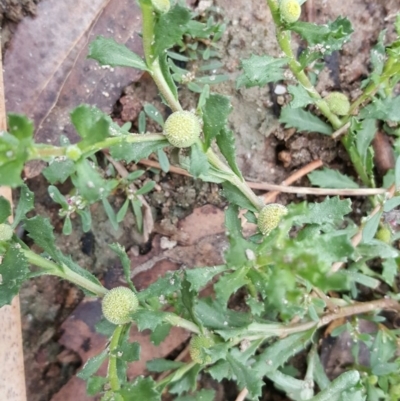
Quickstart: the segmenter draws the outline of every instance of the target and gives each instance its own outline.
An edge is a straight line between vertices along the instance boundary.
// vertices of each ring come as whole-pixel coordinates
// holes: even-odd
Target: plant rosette
[[[170,115],[166,121],[164,127],[164,134],[170,143],[172,145],[179,148],[184,148],[189,147],[194,144],[199,137],[201,132],[201,127],[198,119],[196,115],[188,111],[177,111]]]
[[[117,287],[110,290],[104,297],[102,301],[102,311],[105,318],[110,322],[117,325],[120,325],[128,323],[132,320],[130,315],[137,310],[138,306],[138,299],[135,293],[126,287]]]

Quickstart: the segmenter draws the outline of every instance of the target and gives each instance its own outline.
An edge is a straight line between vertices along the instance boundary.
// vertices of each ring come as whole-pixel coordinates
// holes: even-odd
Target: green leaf
[[[7,219],[11,214],[11,206],[8,200],[6,199],[2,196],[0,196],[0,224],[5,222]]]
[[[189,269],[185,270],[185,277],[187,281],[191,283],[191,289],[194,291],[198,291],[208,283],[214,277],[218,274],[226,270],[226,266],[222,265],[223,266],[204,267]]]
[[[110,152],[112,157],[117,160],[123,160],[129,163],[133,161],[137,162],[142,159],[148,157],[152,153],[164,148],[165,147],[170,145],[167,139],[164,140],[152,141],[137,143],[129,143],[125,142],[110,147]]]
[[[109,380],[105,377],[99,376],[91,376],[87,381],[86,387],[86,391],[89,396],[94,396],[103,391],[104,387],[104,386],[108,381]]]
[[[343,174],[336,170],[331,169],[324,167],[322,171],[318,170],[312,172],[307,175],[312,185],[317,186],[323,188],[337,188],[339,189],[343,188],[354,189],[359,188],[358,184],[349,177]]]
[[[357,150],[362,160],[363,164],[366,164],[367,152],[368,148],[375,136],[377,129],[376,125],[377,121],[372,119],[369,119],[362,121],[360,129],[354,132],[356,136],[356,142]]]
[[[368,220],[363,228],[362,236],[362,240],[365,244],[369,242],[374,238],[379,226],[382,215],[382,211],[375,214],[375,215],[368,219]]]
[[[367,260],[373,259],[374,258],[379,257],[383,259],[396,258],[399,256],[399,252],[391,246],[381,241],[375,239],[371,239],[367,244],[362,243],[358,245],[357,250],[358,253]]]
[[[310,112],[306,111],[302,109],[294,109],[288,106],[282,108],[280,117],[279,122],[286,124],[284,128],[296,128],[300,132],[316,132],[328,135],[332,134],[332,130],[331,126],[327,124]]]
[[[176,85],[174,80],[172,77],[170,69],[168,62],[168,57],[166,53],[164,53],[159,55],[159,62],[161,71],[165,80],[175,99],[178,99],[178,93]],[[169,103],[165,101],[165,98],[163,103],[167,104]]]
[[[150,336],[150,339],[153,344],[157,346],[162,343],[169,334],[170,333],[171,325],[169,324],[163,324],[158,326],[157,326]]]
[[[397,275],[398,271],[398,267],[396,262],[395,259],[386,259],[382,264],[383,266],[382,277],[388,285],[392,286],[394,285],[394,281]]]
[[[25,159],[20,160],[14,160],[0,165],[0,186],[9,186],[13,188],[18,186],[22,184],[21,174],[24,166]]]
[[[58,182],[63,183],[65,182],[67,178],[75,172],[75,163],[69,159],[64,160],[55,160],[50,162],[49,166],[44,169],[42,173],[48,181],[52,184],[54,184]]]
[[[227,360],[230,365],[232,370],[235,375],[240,388],[246,387],[248,389],[250,397],[253,399],[258,399],[259,396],[261,396],[261,389],[264,384],[259,375],[256,375],[254,371],[234,358],[231,354],[227,354]]]
[[[310,46],[315,46],[319,45],[322,46],[321,53],[325,55],[331,54],[334,51],[340,50],[344,44],[350,39],[350,36],[353,31],[350,21],[347,18],[339,17],[334,21],[323,25],[319,25],[302,21],[298,21],[290,25],[290,30],[296,32],[306,40]]]
[[[227,161],[229,165],[234,172],[238,177],[242,178],[242,175],[240,169],[237,164],[236,159],[236,154],[235,137],[234,133],[230,130],[223,128],[217,136],[216,139],[217,144],[221,152]]]
[[[24,115],[10,113],[6,116],[8,117],[8,122],[9,132],[15,137],[21,141],[26,140],[26,139],[31,140],[33,136],[34,130],[33,122]]]
[[[96,332],[103,335],[107,337],[111,337],[115,330],[117,326],[104,318],[98,322],[97,324],[96,322],[95,328]]]
[[[160,277],[157,281],[152,284],[138,294],[139,300],[145,300],[149,298],[155,297],[166,296],[180,290],[181,281],[180,276],[175,272],[167,272],[164,276]]]
[[[197,293],[197,292],[192,290],[191,288],[191,284],[185,279],[184,279],[181,284],[181,300],[182,304],[186,309],[192,321],[198,324],[197,316],[196,315],[194,311],[194,307],[196,298],[198,294]]]
[[[218,281],[214,286],[216,294],[216,299],[223,304],[226,304],[232,294],[242,287],[248,284],[249,282],[247,275],[249,268],[241,267],[236,271],[232,273],[226,273],[220,277]]]
[[[0,263],[0,308],[5,305],[11,304],[11,302],[18,293],[21,286],[29,277],[30,272],[28,263],[23,253],[17,247],[10,246]]]
[[[153,105],[149,103],[146,103],[144,106],[144,110],[148,117],[150,118],[162,127],[164,126],[164,120],[161,114],[157,108]]]
[[[202,366],[196,364],[187,372],[175,382],[171,386],[170,384],[169,392],[173,394],[177,394],[179,395],[187,391],[194,391],[196,387],[197,381],[197,377]]]
[[[398,191],[400,187],[400,155],[398,158],[397,156],[395,167],[395,186]]]
[[[385,121],[387,120],[396,122],[400,122],[400,96],[396,96],[398,97],[392,98],[388,97],[384,99],[376,99],[371,103],[361,110],[359,117],[363,119],[377,119]]]
[[[126,199],[123,205],[118,212],[116,216],[117,222],[119,223],[123,221],[125,217],[128,210],[129,205],[130,203],[129,199]]]
[[[140,310],[131,315],[132,319],[136,322],[139,332],[147,329],[154,331],[156,327],[164,323],[164,319],[169,315],[165,312],[146,310]]]
[[[106,349],[99,354],[89,359],[85,364],[82,369],[77,375],[80,379],[87,380],[98,371],[101,366],[105,360],[108,356],[108,350]]]
[[[175,401],[214,401],[215,399],[215,391],[213,390],[209,390],[203,389],[199,391],[198,391],[192,395],[187,395],[181,396],[175,399]]]
[[[108,199],[103,197],[102,199],[102,203],[107,216],[114,230],[118,230],[118,223],[115,211],[114,210],[108,200]]]
[[[158,160],[160,164],[162,171],[167,172],[165,173],[169,172],[170,166],[170,164],[167,156],[164,150],[162,149],[158,149],[157,154]]]
[[[296,86],[292,85],[287,86],[288,92],[292,95],[292,99],[290,103],[290,107],[293,109],[298,108],[302,108],[314,102],[314,100],[309,94],[305,88],[300,84]]]
[[[125,341],[118,347],[115,351],[120,359],[126,362],[132,362],[140,360],[140,355],[141,347],[139,343],[137,342],[132,343]]]
[[[117,66],[126,67],[130,67],[146,71],[147,67],[144,61],[140,56],[133,52],[124,45],[122,44],[118,44],[113,38],[106,38],[102,36],[98,36],[95,40],[90,43],[88,58],[94,59],[100,63],[100,65],[108,65],[113,67]]]
[[[146,368],[151,372],[155,372],[159,373],[170,370],[174,370],[179,368],[185,365],[185,363],[177,361],[168,360],[166,359],[161,358],[159,359],[154,359],[146,362]]]
[[[203,121],[204,123],[203,130],[205,137],[205,141],[207,149],[208,148],[213,138],[220,134],[220,132],[227,124],[228,116],[232,109],[229,98],[225,96],[217,94],[211,94],[206,100],[203,109],[202,107],[203,115]]]
[[[191,146],[190,163],[189,171],[191,175],[197,178],[201,175],[207,175],[209,169],[209,165],[208,160],[206,154],[202,150],[196,142],[195,144]]]
[[[223,182],[223,195],[229,202],[242,208],[245,209],[249,210],[253,212],[258,213],[257,209],[239,189],[228,181],[224,181],[226,182]]]
[[[125,251],[125,250],[119,243],[115,243],[108,246],[118,255],[118,256],[121,262],[123,269],[125,279],[127,283],[131,290],[135,293],[137,293],[137,291],[131,279],[131,263],[129,258]]]
[[[267,374],[275,371],[281,366],[290,358],[305,348],[306,346],[311,340],[315,331],[314,328],[305,332],[293,334],[283,339],[278,340],[257,356],[257,361],[254,366],[255,370],[262,374]]]
[[[147,181],[142,187],[136,191],[136,195],[142,195],[146,194],[152,190],[153,190],[156,184],[155,181]]]
[[[155,39],[154,52],[156,56],[161,55],[165,49],[168,49],[179,43],[186,30],[186,26],[191,17],[190,12],[186,7],[177,4],[171,8],[168,12],[160,15],[158,20],[155,25],[154,29]]]
[[[388,212],[392,210],[396,207],[400,205],[400,196],[396,196],[388,200],[384,203],[383,211],[386,212]]]
[[[161,395],[157,389],[156,384],[152,378],[146,377],[141,376],[136,378],[133,382],[125,384],[127,385],[119,392],[125,400],[132,400],[161,401]]]
[[[95,167],[91,165],[87,159],[83,159],[76,163],[76,175],[72,176],[72,180],[80,195],[86,200],[91,203],[93,203],[105,197],[109,194],[110,190],[108,187],[107,183],[102,177]]]
[[[68,210],[69,206],[67,199],[61,194],[57,187],[51,185],[48,187],[48,191],[49,195],[52,199],[52,200],[61,205],[63,209]]]
[[[283,67],[287,64],[288,60],[285,58],[275,58],[267,55],[261,56],[255,55],[253,54],[249,59],[241,61],[241,68],[243,69],[243,73],[238,78],[236,84],[237,89],[243,86],[247,88],[257,86],[263,87],[265,85],[270,82],[275,82],[284,79],[284,71]]]

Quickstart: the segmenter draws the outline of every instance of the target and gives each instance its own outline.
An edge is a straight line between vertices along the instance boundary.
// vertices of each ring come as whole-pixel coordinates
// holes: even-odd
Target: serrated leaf
[[[306,111],[302,109],[294,109],[288,106],[282,108],[280,117],[279,121],[285,124],[285,128],[296,128],[300,132],[318,132],[326,135],[330,135],[333,131],[330,125],[329,125],[316,116],[310,112]]]
[[[178,397],[175,401],[214,401],[215,397],[215,391],[213,390],[208,390],[204,389],[199,391],[198,391],[192,395],[186,395]]]
[[[354,189],[359,188],[358,184],[349,177],[339,172],[339,171],[324,167],[322,170],[316,170],[312,172],[307,175],[312,185],[317,186],[323,188],[339,188],[337,189],[345,188]]]
[[[298,21],[290,25],[290,30],[296,32],[306,40],[310,46],[314,46],[318,45],[322,46],[324,55],[330,54],[334,51],[340,50],[344,43],[348,41],[353,30],[351,23],[347,18],[339,17],[334,21],[323,25],[319,25],[302,21]]]
[[[290,103],[291,108],[295,109],[296,108],[302,108],[314,102],[314,100],[309,94],[305,88],[300,84],[296,86],[292,85],[287,86],[288,92],[292,95],[292,99]]]
[[[185,365],[185,363],[178,361],[174,361],[161,358],[159,359],[154,359],[146,362],[146,368],[151,372],[155,372],[159,373],[170,370],[174,370],[179,368]]]
[[[375,239],[371,239],[367,244],[362,243],[358,245],[357,250],[361,256],[365,258],[365,260],[369,260],[378,257],[385,259],[395,258],[399,256],[399,252],[391,246],[381,241]]]
[[[110,147],[110,152],[112,157],[117,160],[123,160],[129,163],[133,161],[137,162],[143,158],[147,158],[150,154],[169,145],[169,143],[167,139],[163,140],[135,143],[129,143],[125,142]]]
[[[388,97],[384,99],[374,99],[373,102],[368,105],[360,111],[359,117],[363,119],[377,119],[385,121],[387,120],[396,122],[400,122],[400,96],[396,96],[398,97],[392,98]]]
[[[6,199],[2,196],[0,196],[0,224],[5,222],[11,214],[11,206],[8,200]]]
[[[86,391],[89,396],[94,396],[103,391],[104,387],[108,380],[106,377],[98,376],[92,376],[87,380],[86,387]]]
[[[261,394],[261,389],[264,384],[259,375],[256,375],[254,371],[249,367],[236,360],[231,354],[227,354],[227,359],[235,376],[240,388],[246,387],[249,391],[249,395],[253,400],[258,398]]]
[[[306,347],[306,346],[311,340],[315,331],[314,328],[305,332],[293,334],[283,339],[278,340],[257,356],[257,361],[254,366],[255,370],[263,374],[275,371],[287,361],[291,357],[295,355]]]
[[[21,174],[23,169],[24,163],[26,160],[25,158],[21,160],[14,160],[0,165],[0,186],[9,186],[13,188],[18,186],[22,184]]]
[[[123,389],[119,392],[125,400],[132,400],[161,401],[161,395],[157,389],[156,384],[152,378],[138,377],[132,382],[125,385]]]
[[[237,89],[243,86],[247,88],[255,86],[263,87],[265,85],[269,82],[275,82],[284,79],[284,71],[283,67],[286,65],[288,60],[285,58],[275,58],[267,55],[261,56],[255,55],[253,54],[249,59],[241,61],[241,68],[243,69],[243,73],[238,78],[236,84]]]
[[[10,113],[7,115],[8,119],[8,125],[10,134],[17,138],[21,141],[25,140],[29,140],[32,138],[34,131],[34,127],[33,122],[24,115]]]
[[[187,281],[191,283],[191,289],[195,291],[199,291],[203,287],[214,277],[218,274],[226,270],[226,266],[222,265],[223,266],[204,267],[189,269],[185,270],[185,277]]]
[[[232,371],[229,363],[225,360],[220,360],[215,364],[209,368],[208,367],[208,372],[211,376],[211,377],[219,382],[220,382],[225,378],[229,380],[232,378]]]
[[[183,392],[194,391],[196,387],[198,374],[201,369],[201,366],[196,364],[192,368],[176,381],[169,387],[169,392],[173,394],[177,394],[179,395],[183,393]]]
[[[67,180],[67,178],[75,172],[75,163],[69,159],[64,160],[55,160],[49,164],[49,166],[44,169],[42,173],[48,181],[52,184],[54,184],[58,182],[63,183]]]
[[[194,306],[194,310],[198,320],[206,327],[213,329],[221,329],[242,328],[248,325],[251,321],[251,316],[247,313],[236,312],[228,309],[219,303],[210,299],[199,299]]]
[[[249,268],[241,267],[236,271],[232,273],[226,273],[220,277],[218,281],[214,286],[215,291],[217,300],[224,305],[226,304],[232,294],[242,287],[248,284],[247,273]]]
[[[238,177],[242,178],[242,175],[240,169],[237,164],[236,157],[236,153],[235,138],[234,133],[230,130],[223,128],[217,136],[216,139],[217,144],[221,152],[227,161],[230,167]]]
[[[212,139],[219,135],[221,130],[227,125],[228,116],[232,109],[229,98],[225,96],[217,94],[211,94],[206,100],[203,109],[202,107],[203,115],[203,130],[205,137],[205,141],[207,149],[209,147]]]
[[[85,364],[82,369],[77,375],[80,379],[87,380],[98,371],[101,366],[107,357],[108,353],[107,349],[105,349],[99,354],[89,359]]]
[[[161,14],[155,25],[154,29],[155,41],[154,52],[157,56],[163,53],[164,50],[172,47],[180,41],[186,30],[186,24],[191,20],[190,11],[185,7],[177,4],[171,8],[167,13]]]
[[[164,312],[147,310],[139,310],[131,315],[132,320],[136,323],[139,331],[142,331],[146,329],[154,330],[159,325],[164,323],[164,318],[166,318],[168,314]]]
[[[207,157],[203,151],[202,151],[197,143],[191,146],[190,163],[189,171],[191,175],[197,178],[202,175],[207,175],[209,170],[209,165]]]
[[[2,261],[0,263],[0,308],[5,305],[11,304],[11,302],[18,293],[21,286],[28,278],[30,273],[28,262],[23,253],[17,247],[10,246],[3,257]]]
[[[139,300],[145,300],[149,298],[155,297],[166,296],[180,290],[181,281],[180,277],[177,273],[173,272],[167,272],[164,276],[160,278],[138,294]]]
[[[157,346],[163,342],[169,334],[170,333],[171,325],[169,324],[163,324],[158,326],[157,326],[150,336],[150,339],[153,344]]]
[[[191,284],[185,279],[184,279],[181,284],[181,300],[182,304],[186,309],[188,313],[191,318],[191,320],[197,324],[198,322],[196,315],[194,312],[194,308],[195,302],[197,296],[197,292],[192,290],[191,288]]]
[[[139,343],[135,342],[131,343],[127,341],[124,341],[115,351],[120,359],[126,362],[131,362],[138,361],[140,358],[141,347]]]
[[[113,38],[106,38],[102,36],[98,36],[95,40],[90,43],[88,58],[94,59],[102,65],[130,67],[146,71],[147,67],[144,61],[140,56],[133,52],[124,45],[117,43]]]
[[[366,243],[370,242],[370,241],[374,238],[379,226],[382,215],[382,212],[378,212],[367,221],[363,228],[362,237],[363,242]]]
[[[125,279],[131,290],[135,293],[137,293],[137,291],[131,279],[131,265],[130,260],[123,247],[118,243],[115,243],[108,246],[118,255],[118,256],[121,262],[123,269]]]

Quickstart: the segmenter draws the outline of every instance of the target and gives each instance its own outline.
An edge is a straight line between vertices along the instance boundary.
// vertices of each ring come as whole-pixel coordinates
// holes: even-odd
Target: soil
[[[294,170],[318,158],[331,167],[353,174],[346,154],[340,144],[329,138],[315,134],[306,135],[283,129],[277,119],[281,104],[290,101],[288,94],[276,96],[274,86],[236,90],[234,82],[241,59],[254,54],[269,54],[275,56],[279,54],[274,35],[274,25],[264,0],[243,1],[221,0],[199,0],[196,6],[201,10],[213,5],[219,7],[227,24],[227,30],[220,43],[220,56],[231,81],[214,86],[212,90],[231,96],[233,111],[229,120],[236,137],[238,161],[246,180],[279,183]],[[84,235],[77,219],[73,221],[73,233],[67,237],[61,236],[62,223],[58,216],[58,208],[48,196],[45,182],[40,176],[26,182],[30,188],[35,188],[36,213],[49,217],[56,230],[58,244],[65,253],[73,255],[74,260],[94,273],[101,279],[119,262],[107,245],[117,241],[133,254],[145,254],[151,250],[154,235],[159,234],[172,241],[180,241],[178,222],[191,214],[194,208],[208,204],[222,208],[225,204],[216,185],[196,181],[190,178],[149,169],[144,178],[156,180],[157,186],[146,198],[152,209],[155,221],[155,229],[149,242],[142,244],[140,235],[130,227],[134,226],[133,216],[129,213],[117,231],[113,230],[102,207],[95,205],[92,210],[93,220],[92,230]],[[61,325],[82,300],[83,294],[74,287],[53,277],[41,277],[32,280],[21,289],[21,299],[25,361],[28,397],[29,401],[49,401],[71,377],[81,365],[80,355],[58,342],[62,334]],[[320,74],[317,86],[322,94],[339,89],[353,99],[358,96],[360,83],[368,73],[369,53],[381,30],[387,29],[389,38],[393,35],[393,17],[400,9],[399,0],[355,0],[349,3],[338,0],[308,0],[301,19],[324,24],[342,14],[351,20],[355,31],[350,42],[346,44],[342,52],[334,54],[326,60],[326,67]],[[114,118],[120,122],[131,121],[136,128],[138,114],[144,102],[154,103],[166,116],[169,112],[160,102],[153,83],[144,75],[141,80],[125,89],[114,109]],[[25,0],[0,1],[0,19],[3,29],[2,44],[9,40],[18,21],[25,17],[34,15],[37,1]],[[220,399],[234,400],[238,392],[229,384],[217,386]],[[185,110],[195,106],[195,96],[183,88],[180,94]],[[263,400],[286,400],[283,396],[267,385]],[[296,195],[280,195],[279,202],[284,204],[304,198]],[[116,210],[120,208],[124,198],[116,194],[112,202]],[[70,189],[66,183],[60,190],[64,193]],[[215,384],[204,378],[206,388]],[[308,185],[307,179],[303,179],[297,184]],[[361,199],[356,204],[358,208],[364,207]],[[303,46],[297,37],[297,46]],[[290,81],[280,83],[285,87]]]

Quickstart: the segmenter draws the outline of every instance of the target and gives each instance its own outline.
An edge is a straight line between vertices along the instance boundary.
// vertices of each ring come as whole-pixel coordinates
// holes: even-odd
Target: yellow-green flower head
[[[136,311],[138,307],[138,299],[136,295],[129,288],[123,287],[116,287],[107,292],[102,301],[102,311],[105,318],[112,323],[118,325],[129,323],[131,321],[130,314]]]
[[[333,113],[340,116],[346,115],[349,113],[350,109],[350,103],[348,97],[342,93],[338,92],[332,92],[323,99],[327,102],[328,106],[332,113]]]
[[[192,338],[190,342],[189,351],[192,361],[203,366],[212,362],[211,356],[206,353],[203,349],[208,349],[215,344],[212,339],[203,335],[199,335]]]
[[[272,230],[276,228],[279,224],[283,216],[287,214],[288,212],[287,208],[283,205],[272,203],[274,204],[269,204],[264,207],[259,214],[257,223],[260,231],[263,235],[269,235]]]
[[[279,7],[281,17],[284,21],[288,23],[292,23],[296,22],[299,18],[301,14],[301,7],[298,1],[296,0],[281,0]]]
[[[82,153],[81,149],[76,145],[71,145],[67,147],[66,152],[66,156],[70,159],[74,161],[76,161],[81,157]]]
[[[170,115],[166,121],[164,127],[164,134],[172,145],[176,147],[181,148],[189,147],[194,144],[197,139],[200,135],[201,129],[199,121],[195,114],[188,111],[177,111]]]
[[[170,0],[151,0],[153,6],[155,10],[161,13],[166,13],[169,11],[171,4],[170,5]]]
[[[9,241],[12,237],[13,233],[13,229],[7,224],[0,224],[0,241]]]

